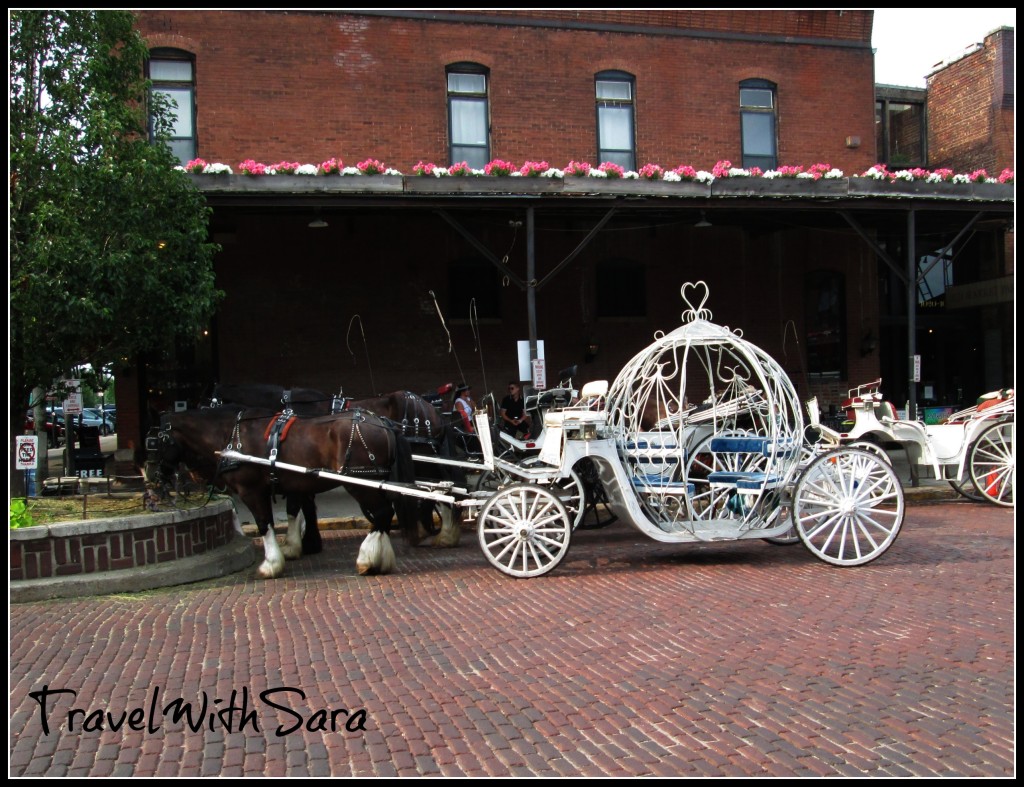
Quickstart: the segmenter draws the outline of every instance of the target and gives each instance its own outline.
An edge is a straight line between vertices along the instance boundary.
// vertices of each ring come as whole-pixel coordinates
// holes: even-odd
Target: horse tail
[[[390,480],[394,482],[412,485],[415,481],[415,469],[412,451],[410,444],[403,435],[401,427],[394,424],[391,429],[394,436],[395,448],[395,459],[391,466]],[[402,533],[407,542],[415,543],[417,539],[417,500],[411,496],[391,491],[388,495],[394,507]]]

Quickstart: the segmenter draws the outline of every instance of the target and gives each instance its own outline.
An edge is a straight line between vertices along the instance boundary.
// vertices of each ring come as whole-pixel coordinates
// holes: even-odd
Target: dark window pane
[[[805,290],[806,301],[805,314],[807,341],[808,371],[811,375],[844,379],[846,375],[846,345],[845,330],[846,320],[844,280],[842,274],[826,271],[819,271],[807,274]]]

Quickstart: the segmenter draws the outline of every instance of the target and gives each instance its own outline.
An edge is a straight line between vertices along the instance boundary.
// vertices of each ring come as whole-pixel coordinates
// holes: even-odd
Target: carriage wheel
[[[795,527],[791,527],[788,531],[778,536],[764,538],[763,540],[774,545],[785,546],[791,546],[802,542]],[[801,446],[800,464],[801,474],[816,457],[820,455],[814,444],[804,440]],[[791,503],[783,506],[780,511],[779,516],[780,521],[787,520],[792,524],[792,508]]]
[[[868,440],[860,440],[847,444],[848,448],[863,450],[876,455],[890,465],[893,463],[888,454],[878,443]]]
[[[565,506],[570,516],[573,529],[579,526],[583,519],[586,512],[586,488],[578,472],[573,467],[567,477],[555,480],[553,486],[561,490],[560,499]],[[539,456],[532,456],[522,461],[518,464],[525,468],[532,467],[543,464]]]
[[[968,463],[970,470],[970,477],[977,491],[987,500],[997,505],[1013,507],[1015,479],[1015,424],[1012,420],[993,424],[984,430],[970,448]]]
[[[517,577],[531,577],[540,576],[554,569],[562,560],[568,551],[572,529],[570,514],[555,492],[551,488],[532,484],[517,484],[497,492],[484,506],[477,520],[479,543],[488,561],[503,573]]]
[[[819,559],[835,565],[849,566],[866,564],[883,554],[897,537],[904,518],[905,510],[903,489],[893,468],[876,454],[856,449],[844,448],[824,454],[812,462],[797,481],[793,497],[793,515],[795,527],[802,541]]]
[[[986,499],[978,490],[970,478],[970,474],[968,469],[967,477],[961,480],[948,479],[950,486],[960,495],[970,500],[977,502],[985,501]]]

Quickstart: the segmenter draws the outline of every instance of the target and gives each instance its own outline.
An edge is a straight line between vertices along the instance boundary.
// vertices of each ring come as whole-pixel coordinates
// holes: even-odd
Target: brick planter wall
[[[147,589],[185,583],[233,572],[252,564],[255,556],[251,541],[240,532],[231,501],[223,500],[195,510],[56,524],[9,531],[10,585],[12,600],[22,600]]]

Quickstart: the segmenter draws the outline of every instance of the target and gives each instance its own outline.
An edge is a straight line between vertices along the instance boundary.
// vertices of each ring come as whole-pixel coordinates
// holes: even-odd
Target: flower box
[[[545,177],[507,177],[447,176],[443,177],[427,176],[412,176],[405,178],[405,192],[410,193],[451,194],[523,194],[562,193],[563,185],[561,179]]]
[[[716,179],[712,184],[710,193],[714,196],[743,197],[780,196],[828,196],[845,197],[848,192],[848,182],[846,178],[823,178],[819,179],[782,177],[774,178],[748,177]]]
[[[929,183],[924,180],[907,181],[903,180],[878,180],[871,178],[856,177],[849,179],[849,196],[875,196],[920,197],[939,199],[968,199],[1012,201],[1014,197],[1014,184],[988,183],[953,183],[949,182]]]
[[[565,177],[564,182],[564,194],[632,194],[644,196],[654,196],[700,198],[711,197],[711,187],[707,184],[694,181],[684,181],[672,182],[660,180],[632,179],[611,179],[586,177]]]
[[[205,193],[275,193],[279,194],[298,193],[401,193],[403,189],[403,177],[394,175],[352,176],[329,175],[325,176],[281,175],[248,176],[244,175],[188,175],[199,190]]]

